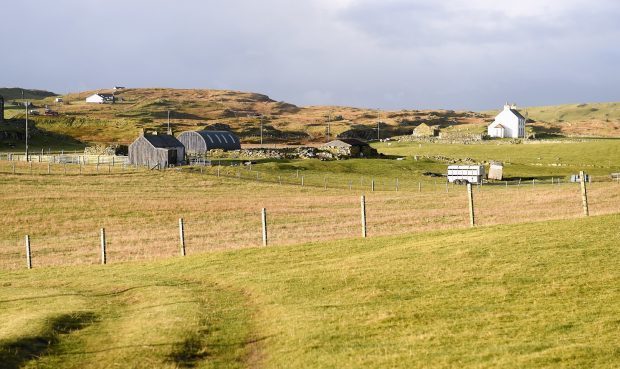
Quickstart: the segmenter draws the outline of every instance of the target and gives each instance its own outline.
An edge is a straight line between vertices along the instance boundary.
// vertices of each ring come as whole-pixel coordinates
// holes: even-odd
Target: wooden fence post
[[[366,210],[365,197],[363,194],[361,197],[361,217],[362,233],[362,237],[365,238],[367,237],[367,233],[366,214]]]
[[[27,269],[32,269],[31,247],[30,243],[30,239],[29,235],[26,235],[25,237],[26,249],[26,257]]]
[[[32,161],[30,161],[29,164],[30,173],[32,176],[33,172],[33,168]]]
[[[267,225],[267,217],[266,208],[262,208],[261,214],[262,230],[262,236],[263,246],[267,246],[268,242]]]
[[[400,179],[396,178],[395,183],[395,189],[398,193],[399,189],[399,180]]]
[[[375,183],[374,179],[375,178],[371,179],[371,192],[374,192],[375,190]]]
[[[467,183],[467,188],[469,205],[470,225],[472,227],[476,226],[475,225],[474,208],[474,204],[472,187],[471,183]]]
[[[101,252],[101,262],[104,266],[105,265],[107,261],[106,254],[106,243],[105,228],[101,228],[100,232]]]
[[[582,199],[583,211],[585,216],[589,216],[588,200],[587,195],[586,182],[585,177],[586,175],[584,171],[580,171],[579,176],[580,174],[581,193]]]
[[[47,171],[48,176],[50,173],[51,175],[51,164],[48,160]]]
[[[421,192],[421,182],[418,182],[418,192]]]
[[[185,256],[186,254],[185,244],[184,229],[184,223],[183,218],[179,218],[179,232],[180,240],[181,256]]]
[[[352,190],[352,182],[350,179],[349,184],[349,190]]]
[[[327,187],[327,178],[325,175],[324,180],[324,188],[326,191]]]
[[[301,185],[303,188],[304,184],[304,176],[301,176]]]
[[[15,168],[15,164],[16,163],[12,162],[12,174],[15,174],[16,170]]]

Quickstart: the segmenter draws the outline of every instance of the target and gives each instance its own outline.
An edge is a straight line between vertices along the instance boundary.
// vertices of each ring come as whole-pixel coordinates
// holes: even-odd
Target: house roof
[[[515,109],[510,109],[511,112],[520,119],[525,119],[525,117],[519,112]]]
[[[150,144],[157,148],[166,148],[179,147],[183,147],[183,145],[178,139],[171,135],[146,135],[145,133],[144,137]]]
[[[324,147],[337,146],[365,146],[369,145],[365,142],[357,139],[349,138],[341,138],[343,139],[339,139],[331,141],[323,145]]]

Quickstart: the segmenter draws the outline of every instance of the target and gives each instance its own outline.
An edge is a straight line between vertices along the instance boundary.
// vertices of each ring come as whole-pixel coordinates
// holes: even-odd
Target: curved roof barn
[[[178,137],[178,139],[185,147],[187,154],[203,154],[212,149],[233,150],[239,150],[241,146],[239,138],[231,132],[225,131],[216,131],[205,130],[201,131],[189,131],[181,133]]]

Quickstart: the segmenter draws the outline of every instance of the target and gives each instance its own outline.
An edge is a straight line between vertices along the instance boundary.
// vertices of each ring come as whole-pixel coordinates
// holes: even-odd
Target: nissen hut
[[[145,165],[151,168],[156,166],[163,168],[173,165],[177,165],[182,164],[184,160],[185,150],[183,145],[178,139],[171,135],[161,134],[142,134],[130,145],[128,151],[130,164]]]
[[[203,130],[201,131],[190,131],[184,132],[179,135],[178,139],[185,147],[187,154],[196,154],[201,155],[206,153],[207,151],[215,149],[230,150],[240,150],[241,146],[239,138],[233,133],[226,131],[217,131]]]

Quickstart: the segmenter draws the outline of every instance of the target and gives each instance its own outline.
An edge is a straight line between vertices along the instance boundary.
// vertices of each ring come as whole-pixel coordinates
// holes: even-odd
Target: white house
[[[100,104],[109,103],[113,103],[115,99],[114,95],[110,94],[98,93],[87,97],[86,100],[87,103],[96,103]]]
[[[525,128],[526,118],[516,110],[516,105],[512,104],[513,105],[506,104],[502,112],[499,113],[495,118],[494,122],[488,126],[488,134],[490,137],[505,138],[525,138]]]

